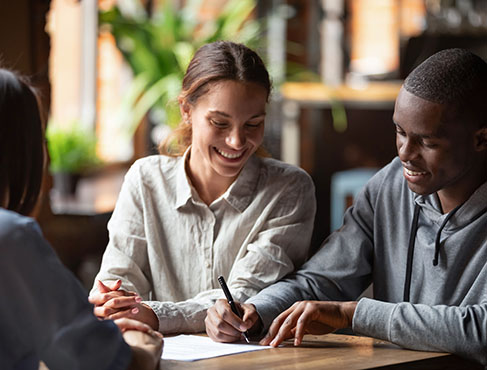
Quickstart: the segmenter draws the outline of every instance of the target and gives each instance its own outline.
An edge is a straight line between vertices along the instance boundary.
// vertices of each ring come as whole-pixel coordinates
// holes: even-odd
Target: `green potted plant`
[[[50,160],[49,168],[53,177],[54,187],[63,195],[74,195],[77,183],[81,175],[85,174],[89,170],[99,165],[100,161],[96,153],[96,139],[94,133],[82,128],[79,124],[74,123],[65,127],[50,123],[46,132],[47,144]]]
[[[186,1],[182,7],[178,8],[170,1],[159,2],[153,14],[145,9],[140,0],[136,0],[130,5],[138,11],[127,14],[122,7],[116,5],[109,10],[100,12],[100,26],[109,30],[113,35],[119,48],[133,73],[134,79],[125,96],[119,113],[120,123],[131,136],[142,119],[150,109],[158,119],[160,124],[165,124],[172,128],[180,121],[178,104],[169,104],[176,101],[186,68],[195,51],[205,43],[224,39],[237,41],[255,47],[259,41],[260,23],[251,17],[256,5],[256,0],[229,0],[215,19],[203,22],[197,18],[203,4],[201,0]]]

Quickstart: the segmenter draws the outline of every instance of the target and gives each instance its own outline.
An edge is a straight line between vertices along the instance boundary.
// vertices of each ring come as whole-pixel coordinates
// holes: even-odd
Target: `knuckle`
[[[220,331],[222,330],[224,326],[222,321],[218,321],[216,324],[216,328],[219,332]]]
[[[230,316],[228,311],[227,310],[223,310],[223,313],[222,311],[221,316],[224,320],[229,318]]]

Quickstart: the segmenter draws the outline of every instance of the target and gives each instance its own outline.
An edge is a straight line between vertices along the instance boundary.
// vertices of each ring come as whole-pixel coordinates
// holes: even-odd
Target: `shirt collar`
[[[213,203],[223,199],[239,212],[243,212],[255,197],[255,190],[257,186],[260,172],[261,161],[254,153],[249,159],[241,171],[237,178],[222,196]],[[188,147],[178,164],[176,173],[177,179],[176,178],[177,193],[175,207],[177,209],[183,206],[192,198],[197,199],[197,194],[193,194],[196,190],[192,186],[188,178],[185,165],[189,155],[191,147]]]

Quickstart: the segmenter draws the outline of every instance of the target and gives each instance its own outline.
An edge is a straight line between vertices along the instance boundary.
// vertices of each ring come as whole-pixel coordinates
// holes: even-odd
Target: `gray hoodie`
[[[353,329],[355,333],[386,340],[410,349],[449,352],[487,364],[487,182],[479,188],[453,215],[443,214],[436,194],[421,196],[410,191],[404,178],[401,162],[397,158],[376,174],[356,198],[353,206],[347,210],[342,228],[330,235],[316,254],[294,274],[265,289],[246,302],[255,305],[267,329],[272,319],[296,301],[307,300],[355,300],[372,281],[375,299],[362,298],[358,303],[353,320]],[[414,250],[409,262],[411,266],[410,284],[406,283],[406,267],[408,263],[408,245],[412,228],[415,205],[419,208]],[[435,244],[438,250],[438,264],[434,266]],[[404,290],[410,290],[408,302],[404,302]]]

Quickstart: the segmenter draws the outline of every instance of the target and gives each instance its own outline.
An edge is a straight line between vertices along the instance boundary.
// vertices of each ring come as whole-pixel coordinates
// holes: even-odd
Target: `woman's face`
[[[183,118],[192,124],[192,144],[189,165],[191,174],[206,182],[210,179],[210,183],[223,182],[227,184],[233,182],[249,158],[261,144],[263,139],[266,107],[268,93],[264,87],[253,83],[244,83],[228,80],[223,80],[211,84],[207,93],[201,96],[192,107],[182,108]]]

